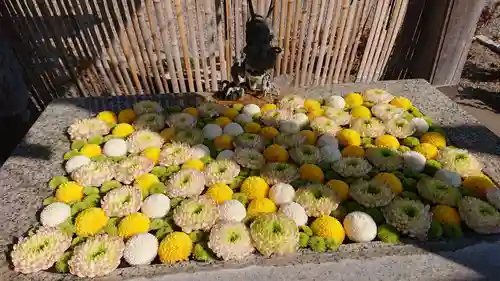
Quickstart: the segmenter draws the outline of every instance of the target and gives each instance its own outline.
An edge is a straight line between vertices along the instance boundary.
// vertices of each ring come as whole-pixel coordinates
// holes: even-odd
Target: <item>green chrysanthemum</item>
[[[281,145],[287,148],[291,148],[298,147],[302,146],[305,142],[306,140],[306,136],[300,133],[292,133],[290,134],[281,134],[277,135],[274,139],[274,143],[277,144]]]
[[[384,135],[385,131],[385,127],[378,119],[374,118],[356,118],[352,120],[351,121],[350,128],[356,131],[360,134],[361,137],[366,138],[364,137],[375,138]]]
[[[139,115],[137,118],[134,122],[134,127],[139,130],[150,130],[156,132],[160,131],[161,130],[165,127],[165,118],[163,114],[153,113],[145,113],[147,114]]]
[[[380,103],[380,104],[375,105],[371,108],[372,114],[385,122],[397,117],[401,116],[404,112],[404,110],[393,105],[384,103]]]
[[[257,217],[252,223],[250,227],[250,234],[256,248],[261,254],[265,256],[290,254],[296,252],[298,246],[299,236],[299,232],[295,222],[291,219],[282,214],[271,213],[269,214],[263,214]]]
[[[85,118],[87,119],[76,120],[68,129],[68,133],[72,141],[79,140],[87,140],[91,139],[95,137],[102,136],[108,134],[111,128],[108,123],[102,120],[95,118]]]
[[[131,134],[127,139],[127,148],[129,153],[138,153],[142,151],[147,148],[152,147],[161,148],[164,142],[164,140],[161,135],[155,132],[148,130],[138,130]]]
[[[332,164],[332,169],[339,174],[344,177],[362,177],[369,173],[373,169],[369,162],[361,158],[355,157],[345,157],[337,161]]]
[[[20,238],[17,244],[15,244],[11,253],[10,254],[13,265],[16,272],[20,272],[26,274],[36,272],[50,268],[55,262],[59,260],[64,253],[71,245],[71,237],[58,228],[54,227],[44,227],[39,229],[36,233],[28,237]]]
[[[466,150],[448,147],[446,147],[440,150],[436,160],[440,162],[443,168],[455,172],[459,174],[463,177],[473,176],[477,176],[481,175],[481,171],[483,166],[479,161]]]
[[[458,203],[461,198],[461,194],[459,189],[453,187],[439,180],[431,178],[423,177],[417,184],[417,188],[419,195],[435,204],[441,204],[450,206],[454,206]]]
[[[161,105],[157,102],[149,100],[145,100],[137,102],[133,105],[133,109],[138,116],[149,113],[159,113],[163,112],[163,109]]]
[[[210,248],[216,255],[224,260],[240,260],[245,258],[251,254],[254,250],[251,239],[249,230],[247,228],[242,222],[225,222],[223,223],[219,223],[213,227],[210,233],[208,244]]]
[[[142,201],[142,195],[140,189],[130,186],[121,186],[123,187],[116,188],[108,192],[104,197],[101,202],[101,206],[108,217],[122,217],[132,213],[136,212],[140,209]]]
[[[410,199],[397,198],[382,210],[387,223],[397,228],[399,232],[423,240],[427,239],[427,234],[430,228],[432,220],[432,214],[429,210],[431,206],[425,205],[419,201],[410,200]]]
[[[284,120],[289,120],[291,119],[293,115],[292,111],[288,110],[278,109],[273,109],[275,110],[271,110],[264,112],[261,118],[262,123],[266,125],[266,126],[270,126],[277,127],[279,123],[280,122]]]
[[[322,215],[328,215],[337,208],[339,204],[339,200],[336,195],[332,188],[321,184],[312,184],[300,188],[296,191],[295,201],[304,207],[308,216],[313,217],[318,217]]]
[[[388,205],[391,202],[395,195],[391,190],[390,186],[384,184],[380,184],[379,182],[374,180],[370,181],[359,180],[351,185],[349,188],[349,193],[353,199],[357,201],[360,204],[368,208],[375,207],[380,207]]]
[[[104,183],[110,180],[114,177],[114,165],[109,161],[105,161],[95,162],[93,161],[78,168],[71,173],[71,178],[77,182],[81,185],[86,186],[100,186]]]
[[[177,166],[182,164],[190,159],[191,159],[193,152],[192,148],[188,144],[179,142],[174,142],[164,146],[160,153],[159,158],[159,164],[160,164],[166,167],[173,166]]]
[[[304,107],[304,98],[298,95],[288,95],[283,97],[282,97],[278,103],[278,105],[280,108],[293,111],[294,110],[299,109]]]
[[[267,163],[261,171],[261,175],[266,181],[270,185],[281,183],[285,183],[289,184],[299,178],[299,170],[297,166],[293,164],[287,163]]]
[[[367,149],[366,154],[366,158],[377,168],[381,171],[386,171],[388,172],[395,171],[402,168],[403,164],[403,158],[398,151],[387,148],[379,147],[381,148],[371,148]]]
[[[197,119],[193,116],[189,114],[185,113],[176,113],[167,117],[167,121],[166,122],[169,126],[179,130],[189,130],[195,127],[197,122]]]
[[[115,179],[125,184],[131,184],[137,176],[150,172],[154,166],[154,162],[148,158],[141,156],[131,156],[119,162],[116,166],[116,172]]]
[[[291,149],[290,154],[291,158],[297,163],[301,165],[304,164],[316,164],[321,158],[320,152],[318,148],[314,146],[310,145],[305,145]]]
[[[231,184],[232,181],[237,177],[240,172],[240,167],[235,161],[227,159],[219,160],[210,162],[205,168],[204,172],[207,186],[210,186],[217,183]]]
[[[260,135],[256,134],[249,133],[245,133],[236,137],[234,141],[234,146],[237,148],[243,148],[254,149],[259,151],[263,151],[265,148],[265,142],[263,138]]]
[[[381,89],[370,89],[363,91],[361,94],[364,100],[373,103],[377,104],[381,103],[386,104],[390,102],[393,98],[393,95],[386,91]]]
[[[180,204],[174,211],[173,216],[174,221],[177,226],[181,227],[184,232],[189,233],[196,230],[201,230],[206,231],[210,230],[218,218],[218,211],[216,203],[211,198],[204,196],[196,198],[190,198],[183,201]]]
[[[234,160],[240,165],[245,168],[251,169],[254,170],[260,170],[265,164],[265,159],[263,155],[258,151],[254,149],[244,148],[237,148],[233,157]]]
[[[337,123],[332,120],[328,118],[323,116],[319,116],[312,120],[310,123],[311,128],[320,134],[330,134],[335,135],[341,128]]]
[[[351,115],[346,111],[343,109],[330,107],[326,106],[328,107],[324,107],[324,116],[325,116],[335,122],[337,125],[342,126],[348,125],[351,119]]]
[[[403,139],[408,137],[414,134],[416,130],[416,127],[413,122],[403,118],[394,118],[386,122],[386,130],[388,134],[392,135],[397,138]]]
[[[201,130],[196,128],[193,128],[193,129],[177,131],[174,136],[173,139],[175,142],[187,144],[187,145],[192,146],[203,143],[203,135]]]
[[[165,189],[166,193],[170,198],[177,197],[191,197],[200,195],[203,192],[206,181],[203,173],[197,170],[193,169],[182,169],[170,177],[170,179],[166,182]]]
[[[489,234],[500,233],[500,212],[493,206],[488,203],[477,198],[473,197],[466,196],[458,203],[458,207],[459,213],[461,218],[469,228],[478,233]]]

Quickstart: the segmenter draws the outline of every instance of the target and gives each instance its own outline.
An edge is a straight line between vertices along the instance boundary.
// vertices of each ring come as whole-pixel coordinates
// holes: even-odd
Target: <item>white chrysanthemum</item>
[[[263,113],[261,119],[262,123],[263,123],[267,126],[272,126],[277,127],[280,121],[284,120],[288,120],[291,119],[292,115],[293,115],[291,111],[279,109],[275,109],[273,110],[269,110]]]
[[[342,126],[348,125],[349,124],[351,119],[351,114],[350,116],[349,112],[343,110],[343,109],[328,107],[324,107],[324,116],[334,121],[337,125]]]
[[[265,179],[268,184],[272,185],[280,183],[290,183],[299,178],[299,170],[296,165],[289,163],[267,163],[261,171],[261,176]]]
[[[147,148],[152,147],[161,148],[164,142],[164,140],[161,135],[155,132],[148,130],[139,130],[131,134],[127,139],[127,145],[129,153],[138,153],[142,151]]]
[[[500,189],[498,188],[491,188],[493,189],[489,189],[486,194],[486,199],[487,197],[488,202],[497,208],[497,210],[500,210]]]
[[[461,149],[446,147],[439,151],[438,155],[436,160],[440,162],[443,168],[459,173],[462,177],[473,176],[479,176],[483,173],[481,171],[483,166],[478,160],[465,149]]]
[[[346,234],[349,238],[351,240],[355,242],[369,242],[373,240],[377,235],[377,226],[375,222],[371,216],[363,212],[356,211],[348,214],[343,220],[343,224]]]
[[[192,150],[190,146],[184,143],[179,143],[176,142],[165,145],[161,151],[159,157],[159,164],[167,167],[174,165],[180,165],[192,158]]]
[[[425,119],[421,118],[414,118],[410,121],[415,125],[416,130],[415,133],[415,135],[419,136],[429,131],[429,125]]]
[[[236,122],[243,125],[247,124],[251,122],[253,122],[253,116],[246,113],[242,113],[238,115],[237,115],[235,119]]]
[[[133,109],[137,115],[140,115],[150,113],[159,113],[163,112],[163,109],[161,105],[157,102],[149,100],[143,100],[145,101],[140,101],[136,103],[133,105]]]
[[[412,135],[415,133],[416,129],[415,125],[410,121],[406,119],[402,118],[394,118],[386,122],[386,131],[391,135],[392,135],[397,138],[403,139]]]
[[[248,229],[245,224],[238,222],[223,222],[215,225],[211,231],[209,237],[208,246],[216,255],[224,260],[241,260],[249,256],[254,250]]]
[[[218,219],[218,210],[216,202],[207,196],[201,196],[196,198],[191,198],[184,200],[174,209],[173,218],[175,224],[181,228],[183,232],[189,233],[193,231],[200,230],[207,231],[211,229]]]
[[[234,151],[230,150],[223,150],[217,155],[216,160],[232,160],[234,157]]]
[[[306,136],[300,133],[297,133],[293,134],[281,134],[277,135],[274,139],[274,143],[277,144],[281,145],[288,149],[289,149],[302,146],[305,142],[306,140]]]
[[[292,120],[298,124],[301,129],[308,125],[309,121],[309,119],[307,115],[303,113],[297,113],[292,116]]]
[[[384,124],[379,121],[378,119],[374,118],[366,118],[360,117],[362,118],[356,118],[351,120],[350,128],[356,131],[360,134],[361,137],[365,137],[376,138],[385,134],[385,128]]]
[[[301,97],[297,95],[287,95],[280,99],[278,106],[283,109],[291,110],[295,110],[299,108],[303,108],[304,106],[304,99]]]
[[[81,167],[90,163],[91,161],[91,159],[85,156],[81,155],[77,155],[72,157],[65,163],[65,171],[69,174]]]
[[[87,119],[76,120],[68,129],[68,133],[72,141],[79,140],[86,140],[91,139],[95,137],[107,135],[110,132],[111,128],[108,123],[102,120],[95,118],[85,118]]]
[[[82,166],[75,170],[71,174],[71,178],[81,185],[86,186],[101,186],[105,182],[114,178],[115,170],[111,162],[107,161],[103,161],[97,162],[92,161],[87,164]]]
[[[426,164],[426,160],[425,156],[424,156],[418,152],[413,151],[409,151],[402,154],[405,168],[407,168],[415,172],[422,172],[424,169]]]
[[[454,187],[459,187],[462,183],[461,177],[458,173],[444,169],[439,169],[434,176],[434,178]]]
[[[222,135],[223,131],[223,130],[219,125],[215,124],[209,124],[205,125],[202,132],[205,139],[213,140],[214,139],[217,137]]]
[[[156,258],[159,245],[157,238],[153,235],[149,233],[139,233],[130,238],[126,243],[123,256],[126,262],[131,265],[148,265]]]
[[[115,179],[125,184],[130,184],[140,175],[150,172],[154,166],[154,162],[150,159],[146,157],[140,156],[131,156],[119,162],[116,166],[116,172]],[[96,186],[103,185],[101,184]]]
[[[280,205],[285,204],[292,202],[295,196],[295,189],[290,184],[282,183],[278,183],[271,187],[270,191],[269,192],[269,198],[274,201],[276,205]]]
[[[40,215],[40,221],[42,225],[49,227],[53,227],[58,225],[64,222],[70,217],[71,213],[71,207],[64,203],[60,202],[56,202],[46,206],[42,211]]]
[[[257,134],[249,133],[244,133],[236,137],[233,143],[236,148],[245,148],[254,149],[259,151],[263,151],[265,148],[265,141],[263,137]]]
[[[340,202],[336,194],[333,189],[325,185],[321,184],[311,184],[299,188],[296,193],[295,200],[297,203],[304,207],[308,216],[317,217],[324,215],[329,215],[332,211],[336,210]]]
[[[162,194],[152,194],[145,199],[141,206],[141,212],[148,217],[152,219],[157,218],[161,218],[167,215],[170,209],[170,199],[166,195]]]
[[[166,123],[171,127],[182,130],[188,130],[194,128],[196,125],[197,121],[196,117],[193,116],[187,113],[176,113],[167,117],[167,119]]]
[[[295,202],[290,202],[280,206],[279,211],[280,212],[284,214],[286,216],[294,220],[297,225],[299,227],[307,224],[308,218],[308,216],[305,209],[299,204]]]
[[[322,162],[328,163],[332,163],[337,161],[341,159],[342,155],[340,151],[336,145],[326,145],[320,148],[320,153]]]
[[[349,189],[349,193],[353,199],[362,205],[368,208],[375,207],[380,207],[388,205],[396,195],[392,191],[391,187],[385,184],[382,184],[375,180],[369,181],[360,180],[350,185]]]
[[[289,134],[298,133],[300,130],[300,125],[295,120],[291,119],[292,120],[281,120],[279,123],[279,131],[285,134]]]
[[[331,96],[326,99],[325,100],[326,105],[335,108],[342,109],[345,107],[346,103],[343,97],[341,96],[334,95],[332,96]]]
[[[174,142],[188,144],[186,145],[192,146],[203,143],[203,135],[202,131],[196,128],[192,128],[194,129],[184,130],[177,130],[175,133],[172,141]]]
[[[260,107],[258,105],[254,104],[248,104],[244,106],[242,112],[251,116],[253,116],[260,113]]]
[[[123,187],[116,188],[108,192],[101,201],[101,206],[105,213],[109,217],[122,217],[132,213],[136,212],[140,209],[142,201],[142,195],[141,190],[135,187],[129,186],[121,186]]]
[[[376,148],[367,148],[365,155],[366,159],[369,160],[372,165],[382,171],[392,172],[401,169],[403,166],[403,158],[400,153],[400,152],[393,149],[382,147],[378,147]]]
[[[127,153],[127,142],[122,139],[116,138],[108,141],[104,144],[103,149],[103,154],[110,157],[116,157],[125,156]]]
[[[423,240],[427,239],[427,234],[430,228],[432,220],[432,215],[429,205],[425,205],[421,202],[402,198],[395,198],[389,205],[382,209],[382,212],[388,224],[393,226],[403,234]]]
[[[234,156],[234,160],[240,165],[245,168],[251,169],[254,170],[259,170],[264,166],[266,161],[265,160],[264,156],[258,151],[254,149],[244,148],[236,148]]]
[[[199,159],[210,156],[210,149],[206,146],[203,144],[198,144],[191,147],[192,154],[191,159]]]
[[[226,106],[219,104],[211,102],[207,102],[202,104],[197,108],[199,113],[201,117],[206,118],[212,118],[221,115],[227,108]]]
[[[318,116],[320,117],[317,117],[313,120],[310,123],[311,128],[320,134],[330,134],[334,135],[342,128],[332,120],[328,118],[323,116]]]
[[[240,201],[236,200],[225,200],[224,202],[219,205],[218,204],[219,218],[220,221],[224,221],[241,222],[246,216],[246,211],[245,207]]]
[[[172,175],[166,183],[166,193],[170,198],[179,197],[191,197],[200,195],[203,191],[206,183],[205,177],[202,172],[194,169],[182,169],[173,175]]]
[[[392,95],[386,91],[381,89],[370,89],[362,92],[361,94],[364,100],[365,100],[372,103],[388,103],[393,99],[393,95]]]
[[[458,210],[461,218],[469,228],[478,233],[485,234],[495,234],[500,233],[500,213],[495,207],[488,203],[477,198],[473,197],[465,196],[458,204]]]
[[[50,268],[64,253],[71,246],[71,237],[56,227],[42,227],[34,234],[28,237],[23,237],[13,246],[13,250],[10,254],[11,260],[14,267],[14,271],[26,274],[37,272]]]
[[[225,135],[229,135],[235,137],[240,135],[244,133],[244,130],[241,125],[237,123],[231,122],[224,127],[223,132]]]
[[[207,186],[210,186],[214,184],[219,183],[230,184],[234,179],[240,172],[240,167],[235,161],[231,160],[217,160],[209,163],[205,168],[204,172]]]
[[[290,156],[293,160],[294,161],[300,165],[305,164],[316,164],[321,158],[320,152],[318,148],[314,146],[310,145],[302,145],[304,146],[295,147],[290,150]]]
[[[402,116],[402,115],[405,111],[402,109],[397,107],[390,104],[382,103],[381,103],[374,105],[371,109],[373,115],[385,122],[391,119]]]
[[[335,146],[337,148],[339,147],[339,143],[337,137],[336,139],[335,135],[328,134],[324,134],[320,136],[317,141],[317,146],[320,147],[331,145]]]
[[[335,172],[339,173],[342,177],[362,177],[367,174],[373,169],[369,162],[364,159],[356,157],[346,157],[341,159],[338,161],[333,163],[332,168]]]
[[[161,130],[165,127],[165,118],[163,114],[157,113],[145,113],[147,114],[139,115],[134,122],[134,127],[139,130],[145,129],[157,132]]]

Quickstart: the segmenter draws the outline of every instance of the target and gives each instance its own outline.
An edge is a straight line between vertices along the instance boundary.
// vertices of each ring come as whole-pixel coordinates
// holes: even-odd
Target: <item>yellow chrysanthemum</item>
[[[55,196],[57,200],[57,201],[61,202],[68,203],[76,201],[80,201],[83,197],[84,196],[83,191],[84,187],[73,181],[69,181],[67,182],[62,184],[57,188]]]
[[[269,146],[264,150],[263,154],[267,162],[287,162],[289,157],[288,151],[282,146],[277,144],[273,144]]]
[[[303,130],[299,133],[302,135],[306,137],[306,144],[310,145],[314,145],[316,142],[318,137],[316,133],[310,130]]]
[[[96,117],[101,120],[106,122],[107,123],[111,126],[113,126],[117,124],[118,119],[115,113],[111,111],[101,111]]]
[[[339,180],[331,180],[327,182],[327,185],[333,189],[337,195],[340,200],[340,201],[344,201],[348,199],[349,197],[349,185],[343,181]]]
[[[219,125],[222,129],[223,128],[228,124],[232,122],[232,120],[227,117],[223,116],[220,117],[219,117],[215,120],[215,124]]]
[[[354,145],[352,145],[345,147],[342,151],[342,156],[345,157],[353,157],[364,158],[365,152],[365,151],[362,147]]]
[[[394,174],[390,173],[384,173],[384,172],[376,175],[373,179],[373,180],[390,187],[393,193],[398,194],[400,194],[403,190],[403,186],[401,182]]]
[[[372,115],[370,109],[364,106],[355,106],[351,109],[350,113],[352,117],[357,118],[371,118]]]
[[[375,141],[375,145],[379,147],[383,147],[397,149],[400,147],[400,143],[399,143],[398,139],[391,135],[387,135],[387,134],[376,138]]]
[[[436,206],[432,208],[433,218],[435,220],[441,223],[442,224],[460,224],[460,217],[456,209],[452,207],[445,205],[436,205]]]
[[[136,115],[135,111],[132,109],[125,109],[121,111],[120,111],[118,115],[118,119],[119,123],[126,123],[130,124],[133,123],[137,116]]]
[[[253,176],[246,178],[241,185],[240,189],[242,193],[246,195],[248,199],[252,200],[253,199],[258,199],[267,197],[269,190],[269,186],[265,180],[261,177],[256,176]]]
[[[195,117],[198,117],[198,113],[199,114],[197,109],[193,107],[188,107],[183,110],[183,112],[191,115]]]
[[[279,134],[279,132],[276,128],[272,127],[265,127],[261,129],[260,134],[262,137],[268,140],[271,140]]]
[[[315,111],[321,109],[321,103],[319,101],[311,99],[306,99],[304,102],[304,108],[308,111]]]
[[[469,177],[465,177],[462,183],[463,187],[464,187],[472,191],[478,196],[485,196],[487,192],[491,189],[492,189],[496,188],[495,184],[486,176],[467,176]]]
[[[340,143],[345,146],[351,146],[349,145],[360,146],[361,144],[361,138],[359,134],[359,133],[352,129],[342,129],[336,136]]]
[[[101,155],[102,151],[101,147],[99,145],[95,144],[85,144],[80,150],[80,154],[87,157],[91,158],[92,157]]]
[[[269,213],[273,213],[277,211],[277,207],[275,204],[271,199],[267,198],[258,198],[260,199],[255,199],[250,202],[247,208],[247,216],[250,217],[254,217],[261,214]]]
[[[232,120],[234,120],[239,114],[238,110],[237,110],[234,108],[228,108],[224,111],[223,116],[228,118]]]
[[[109,219],[102,208],[93,207],[86,209],[79,213],[75,219],[75,231],[76,235],[85,237],[94,235],[98,233],[107,223]]]
[[[321,237],[330,238],[334,239],[338,245],[342,244],[345,238],[345,232],[343,227],[341,223],[334,217],[324,215],[319,217],[313,221],[310,227],[314,234]]]
[[[404,97],[396,97],[391,100],[390,104],[397,107],[407,110],[411,108],[412,106],[412,102],[408,99]]]
[[[112,133],[114,135],[120,137],[126,137],[132,134],[135,130],[133,126],[127,123],[119,123],[113,128]]]
[[[186,169],[194,169],[200,171],[202,171],[204,168],[204,164],[201,160],[197,159],[191,159],[193,160],[189,160],[184,163],[181,168]]]
[[[260,124],[254,122],[250,122],[245,125],[245,131],[249,133],[253,133],[256,134],[260,132],[261,131],[261,127]]]
[[[146,148],[141,154],[143,154],[141,155],[151,160],[156,164],[157,164],[159,160],[159,156],[161,151],[161,149],[157,147],[148,147],[150,148]]]
[[[148,232],[150,222],[148,217],[140,212],[136,212],[128,215],[121,220],[118,226],[118,235],[126,239],[131,237],[137,234],[142,233]]]
[[[232,149],[234,148],[233,143],[233,137],[229,135],[220,135],[222,136],[217,136],[214,141],[214,146],[219,149]]]
[[[161,242],[159,246],[158,253],[160,259],[162,263],[167,264],[173,264],[177,262],[184,261],[188,260],[193,248],[193,243],[189,235],[183,232],[172,232],[165,237]]]
[[[446,147],[446,140],[444,136],[437,132],[428,132],[421,136],[420,141],[422,143],[428,143],[433,145],[439,149]]]
[[[312,110],[307,113],[308,118],[309,120],[313,120],[317,117],[323,116],[324,114],[324,110],[323,108],[319,108],[319,109]]]
[[[232,198],[233,192],[231,188],[227,185],[222,183],[216,183],[208,188],[206,192],[206,196],[207,195],[217,202],[217,204],[220,204],[227,200],[231,200]]]
[[[344,98],[345,101],[347,106],[352,108],[352,107],[356,106],[360,106],[362,105],[364,101],[362,97],[359,93],[355,93],[354,92],[347,94]]]
[[[437,147],[431,144],[427,143],[422,143],[418,145],[417,145],[413,150],[420,153],[421,154],[428,160],[432,160],[433,159],[437,156],[438,152],[438,151]]]
[[[153,174],[147,173],[139,176],[135,179],[134,186],[138,187],[141,191],[143,195],[143,196],[148,194],[149,192],[150,187],[154,184],[160,182],[159,178],[155,175]]]
[[[318,182],[323,182],[324,180],[324,174],[320,167],[317,166],[313,164],[304,164],[300,167],[299,171],[301,179],[309,181]]]
[[[266,104],[262,106],[261,109],[261,113],[267,112],[267,111],[276,109],[278,107],[274,104]]]
[[[160,133],[160,135],[164,140],[166,142],[170,142],[174,136],[175,134],[175,130],[172,126],[172,128],[167,128],[163,129]]]

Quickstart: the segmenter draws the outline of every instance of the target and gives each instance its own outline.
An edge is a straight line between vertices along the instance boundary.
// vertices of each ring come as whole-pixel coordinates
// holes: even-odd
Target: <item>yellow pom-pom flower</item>
[[[73,181],[69,181],[67,182],[62,184],[57,188],[55,196],[57,200],[57,201],[67,203],[78,201],[80,201],[83,197],[84,196],[83,191],[84,187]]]
[[[321,108],[321,103],[319,101],[311,99],[306,99],[304,102],[304,107],[307,111],[311,112],[312,111],[320,110]]]
[[[220,204],[227,200],[231,200],[232,198],[233,192],[231,188],[227,185],[222,183],[216,183],[208,188],[206,192],[206,196],[207,195],[217,202],[217,204]]]
[[[420,153],[421,154],[428,160],[432,160],[433,159],[437,156],[438,152],[438,151],[437,147],[431,144],[427,143],[422,143],[418,145],[413,149],[413,150]]]
[[[87,157],[91,158],[92,157],[101,155],[102,151],[101,147],[99,145],[95,144],[85,144],[80,150],[80,154]]]
[[[159,178],[155,175],[153,174],[147,173],[139,176],[135,179],[134,186],[138,187],[141,191],[143,195],[143,196],[148,194],[149,192],[150,187],[154,184],[160,182]]]
[[[170,142],[174,136],[175,134],[175,129],[173,128],[165,128],[160,132],[160,136],[164,139],[165,142]]]
[[[268,112],[266,111],[277,109],[277,106],[274,104],[266,104],[262,106],[261,109],[261,113]]]
[[[141,155],[151,160],[156,164],[159,162],[159,157],[161,150],[160,148],[156,147],[148,147],[150,148],[146,148],[141,154],[143,154]]]
[[[121,111],[120,111],[118,115],[118,122],[121,123],[126,123],[130,124],[133,123],[137,116],[136,115],[135,111],[132,109],[125,109]]]
[[[101,111],[96,117],[96,118],[106,122],[107,123],[111,126],[113,126],[117,124],[118,119],[115,113],[111,111]]]
[[[289,157],[288,151],[282,146],[277,144],[274,144],[269,146],[264,150],[263,154],[267,162],[287,162]]]
[[[334,217],[324,215],[319,217],[313,221],[310,227],[314,234],[321,237],[328,238],[333,238],[339,246],[345,240],[345,232],[343,227],[341,223]]]
[[[379,147],[384,147],[388,148],[397,149],[400,147],[400,144],[397,138],[391,135],[386,135],[388,134],[377,137],[375,140],[375,145]]]
[[[114,135],[120,137],[126,137],[132,134],[135,130],[133,126],[127,123],[119,123],[113,128],[112,133]]]
[[[232,120],[234,120],[239,114],[238,110],[237,110],[234,108],[228,108],[224,111],[223,116],[228,118]]]
[[[446,147],[446,140],[444,136],[437,132],[428,132],[421,136],[420,141],[422,143],[428,143],[433,145],[439,149]]]
[[[358,93],[356,93],[352,92],[352,93],[347,94],[344,98],[345,101],[347,106],[352,108],[352,107],[356,106],[360,106],[362,105],[364,101],[362,96]]]
[[[220,135],[222,136],[217,136],[214,140],[214,146],[219,149],[232,149],[234,148],[233,143],[233,137],[228,135]]]
[[[384,173],[384,172],[376,175],[373,179],[373,180],[378,182],[379,183],[387,186],[391,188],[392,192],[396,194],[400,194],[403,190],[403,186],[401,182],[394,174],[390,173]]]
[[[344,201],[348,199],[349,197],[349,185],[343,181],[339,180],[331,180],[327,182],[327,185],[333,189],[337,195],[340,200],[340,201]]]
[[[260,132],[261,131],[261,127],[260,124],[254,122],[250,122],[245,125],[245,131],[249,133],[253,133],[256,134]]]
[[[232,120],[227,117],[223,116],[220,117],[219,117],[215,120],[215,124],[219,125],[222,129],[223,128],[228,124],[232,122]]]
[[[316,142],[318,137],[316,133],[310,130],[302,130],[301,132],[300,130],[300,134],[306,137],[306,144],[310,145],[314,145]]]
[[[342,151],[342,156],[345,157],[353,157],[364,158],[365,152],[365,151],[362,147],[354,145],[352,145],[345,147]]]
[[[174,264],[174,263],[188,260],[193,248],[193,243],[189,235],[183,232],[172,232],[165,237],[161,242],[158,249],[158,254],[161,262],[165,264]]]
[[[198,117],[198,113],[199,114],[197,109],[193,107],[188,107],[183,110],[183,112],[191,115],[195,117]]]
[[[191,159],[193,160],[189,160],[184,163],[181,168],[184,169],[196,169],[194,170],[202,171],[204,168],[204,164],[201,160],[197,159]]]
[[[324,174],[320,167],[317,166],[313,164],[304,164],[300,167],[299,171],[301,179],[309,181],[318,182],[323,182],[324,180]]]
[[[359,133],[352,129],[343,129],[337,134],[337,138],[341,144],[345,146],[349,146],[353,145],[356,146],[360,146],[361,144],[361,138],[359,134]]]
[[[350,112],[352,117],[357,118],[371,118],[371,110],[364,106],[353,106]]]
[[[118,226],[118,235],[126,239],[131,237],[137,234],[142,233],[148,232],[150,222],[148,217],[140,212],[136,212],[128,215],[121,220]]]
[[[397,107],[407,110],[411,108],[412,106],[412,102],[408,99],[404,97],[396,97],[391,100],[390,104]]]
[[[262,137],[268,140],[271,140],[275,138],[279,133],[279,132],[276,128],[272,127],[265,127],[261,129],[260,134]]]
[[[102,208],[93,207],[86,209],[79,213],[75,219],[75,233],[79,236],[85,237],[94,235],[98,233],[107,223],[109,219]]]
[[[267,198],[258,198],[260,199],[255,199],[250,202],[247,208],[247,216],[250,217],[254,217],[261,214],[269,213],[273,213],[277,211],[277,207],[275,204],[271,199]]]
[[[267,197],[269,190],[269,186],[265,180],[261,177],[255,176],[251,176],[247,178],[246,178],[241,185],[241,192],[245,194],[246,195],[248,199],[252,200],[253,199],[258,199]]]
[[[456,209],[452,207],[445,205],[436,205],[436,206],[432,208],[433,218],[435,220],[441,223],[442,224],[460,224],[460,217]]]
[[[486,176],[467,176],[469,177],[465,177],[462,183],[463,187],[473,191],[476,196],[485,196],[487,192],[491,189],[497,188],[493,182]]]

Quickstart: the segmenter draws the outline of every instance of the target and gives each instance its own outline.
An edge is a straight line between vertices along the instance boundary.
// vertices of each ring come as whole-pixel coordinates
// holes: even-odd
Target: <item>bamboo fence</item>
[[[247,0],[4,0],[0,6],[4,29],[8,31],[7,37],[23,68],[22,75],[35,103],[40,109],[53,99],[60,96],[123,95],[150,94],[166,92],[182,93],[216,91],[220,80],[230,79],[230,70],[233,63],[240,61],[245,43],[245,23],[249,16]],[[268,22],[274,33],[274,43],[283,49],[274,70],[274,75],[292,75],[296,86],[302,87],[345,82],[367,82],[381,79],[404,20],[409,0],[252,0],[255,10],[262,15],[266,13],[271,1],[275,1],[275,8]]]

